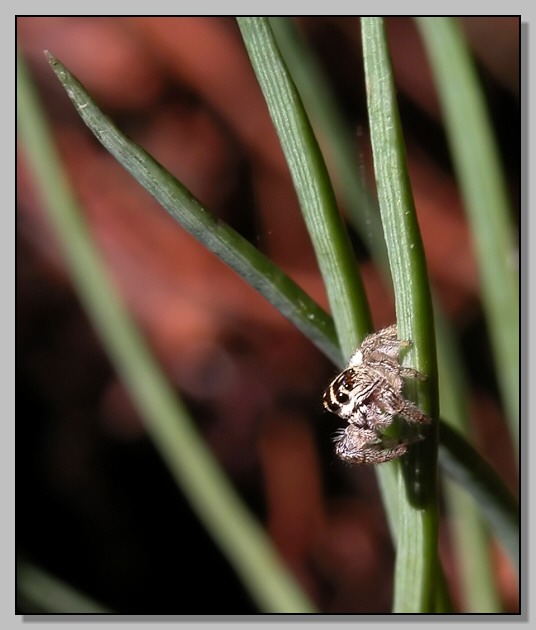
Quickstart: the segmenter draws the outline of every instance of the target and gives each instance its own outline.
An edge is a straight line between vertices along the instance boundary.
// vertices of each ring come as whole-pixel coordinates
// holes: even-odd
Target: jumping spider
[[[402,367],[399,363],[399,353],[401,349],[410,345],[409,341],[397,340],[397,326],[393,325],[366,337],[360,346],[350,359],[346,368],[330,384],[324,393],[323,404],[326,409],[338,415],[349,423],[346,429],[340,431],[336,438],[336,453],[344,460],[353,463],[380,463],[391,460],[404,454],[412,442],[420,439],[420,437],[409,440],[388,437],[382,434],[397,415],[414,424],[428,424],[431,420],[412,402],[406,399],[403,394],[404,379],[412,378],[424,380],[425,376],[413,368]]]

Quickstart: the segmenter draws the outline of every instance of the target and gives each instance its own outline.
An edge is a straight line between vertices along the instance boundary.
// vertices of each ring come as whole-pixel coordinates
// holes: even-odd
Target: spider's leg
[[[348,427],[337,436],[337,441],[335,450],[337,455],[345,461],[355,464],[378,464],[390,461],[405,454],[411,442],[393,438],[378,435],[375,431],[359,428],[354,425],[348,425]]]
[[[431,418],[427,415],[422,412],[413,402],[404,399],[404,405],[402,409],[398,412],[401,416],[409,422],[420,424],[427,424],[431,423]]]
[[[420,381],[424,381],[427,380],[427,376],[415,369],[410,367],[399,367],[399,373],[401,377],[416,379]]]

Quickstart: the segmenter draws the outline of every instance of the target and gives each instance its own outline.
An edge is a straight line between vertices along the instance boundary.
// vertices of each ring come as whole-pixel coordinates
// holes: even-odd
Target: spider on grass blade
[[[323,404],[326,409],[346,420],[350,424],[336,436],[336,452],[343,460],[355,463],[381,463],[401,456],[406,452],[410,444],[422,438],[404,439],[385,437],[382,433],[398,415],[408,422],[418,424],[428,424],[432,420],[412,402],[406,399],[403,393],[404,379],[425,380],[425,376],[413,368],[402,367],[399,362],[400,349],[410,346],[410,341],[397,340],[397,326],[393,325],[366,337],[350,359],[347,366],[329,385],[324,393]]]

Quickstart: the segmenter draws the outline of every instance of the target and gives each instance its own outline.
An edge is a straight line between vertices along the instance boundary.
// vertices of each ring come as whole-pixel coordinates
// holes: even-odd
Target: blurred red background
[[[68,174],[117,286],[217,457],[322,612],[379,613],[390,612],[393,552],[372,469],[347,467],[334,459],[331,438],[339,423],[321,410],[321,394],[335,368],[260,296],[180,228],[103,149],[79,119],[43,56],[47,48],[74,73],[118,126],[159,160],[213,212],[258,246],[327,309],[326,297],[284,159],[233,18],[23,18],[17,20],[18,45],[34,75]],[[17,551],[121,613],[255,613],[255,606],[191,513],[144,434],[143,426],[80,308],[21,150],[18,157],[17,223]],[[473,246],[449,160],[438,104],[421,42],[411,18],[391,18],[387,21],[413,189],[431,281],[462,343],[470,379],[476,444],[516,493],[518,471],[503,447],[507,439],[483,318]],[[461,21],[477,57],[515,207],[519,204],[519,22],[517,18],[466,18]],[[316,17],[297,20],[327,72],[356,140],[356,150],[365,172],[371,173],[358,18]],[[354,237],[376,328],[394,321],[394,303],[358,238]],[[506,611],[517,611],[516,579],[501,550],[496,549],[497,573]],[[459,588],[446,529],[442,528],[442,554],[455,599]]]

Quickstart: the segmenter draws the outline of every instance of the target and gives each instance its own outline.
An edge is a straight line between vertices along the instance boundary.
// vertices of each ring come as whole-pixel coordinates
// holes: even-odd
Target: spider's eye
[[[349,398],[347,394],[340,390],[334,388],[330,388],[324,393],[323,402],[325,407],[330,411],[334,413],[338,413],[342,405],[346,403]]]

